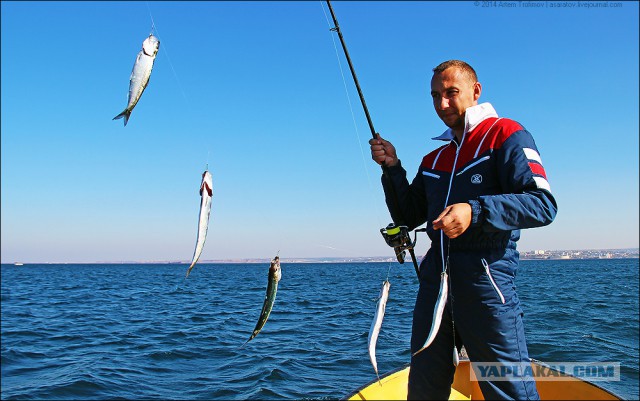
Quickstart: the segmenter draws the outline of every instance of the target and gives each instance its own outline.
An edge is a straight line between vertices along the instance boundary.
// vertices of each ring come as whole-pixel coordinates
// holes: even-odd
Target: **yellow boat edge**
[[[541,400],[618,400],[622,399],[611,392],[593,383],[582,380],[573,376],[558,372],[539,361],[533,359],[531,365],[554,371],[559,375],[566,376],[566,380],[558,381],[537,381],[536,384]],[[376,379],[347,395],[343,400],[353,400],[357,401],[368,400],[406,400],[409,369],[409,364],[387,373],[380,378],[380,382]],[[484,399],[480,390],[477,380],[471,380],[472,374],[469,360],[461,360],[455,375],[449,400],[479,400]]]

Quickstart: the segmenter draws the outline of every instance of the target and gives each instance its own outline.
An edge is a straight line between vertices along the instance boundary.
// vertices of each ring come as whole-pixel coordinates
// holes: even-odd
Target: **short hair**
[[[463,61],[459,60],[450,60],[443,62],[437,66],[433,69],[434,75],[440,73],[441,73],[447,69],[452,67],[456,67],[460,69],[469,79],[473,81],[473,83],[478,82],[477,74],[473,68],[467,63]]]

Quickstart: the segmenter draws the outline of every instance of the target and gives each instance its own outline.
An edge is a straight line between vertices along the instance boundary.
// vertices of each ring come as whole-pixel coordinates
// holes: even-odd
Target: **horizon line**
[[[635,248],[612,248],[590,249],[543,250],[520,251],[520,258],[523,260],[540,259],[603,259],[599,255],[595,255],[584,257],[579,257],[581,252],[601,253],[605,252],[626,253],[632,253],[624,258],[634,258],[639,256],[640,248]],[[373,263],[398,262],[394,256],[353,256],[349,257],[341,256],[322,256],[320,257],[290,257],[288,258],[280,257],[281,262],[292,263]],[[8,262],[0,262],[1,265],[32,264],[148,264],[190,264],[190,260],[168,260],[146,261],[133,261],[129,260],[111,261],[73,262],[32,262],[15,260]],[[200,264],[209,263],[260,263],[269,262],[272,258],[237,258],[211,259],[199,261]],[[572,255],[577,257],[571,258]],[[405,263],[411,262],[406,260]]]

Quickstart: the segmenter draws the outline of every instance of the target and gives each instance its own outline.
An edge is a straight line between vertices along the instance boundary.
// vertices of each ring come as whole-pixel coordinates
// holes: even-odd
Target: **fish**
[[[378,377],[378,382],[380,382],[375,352],[376,344],[381,327],[384,316],[390,288],[390,282],[386,279],[382,284],[377,302],[376,311],[370,329],[368,337],[368,348],[370,360],[372,364],[377,377]]]
[[[453,351],[453,365],[457,367],[459,364],[459,354],[457,349],[455,345],[454,344]]]
[[[440,326],[445,305],[447,300],[448,294],[448,277],[447,273],[443,271],[441,274],[441,282],[438,297],[436,304],[434,308],[434,312],[431,326],[430,331],[424,344],[419,350],[412,354],[413,357],[428,347],[432,342],[435,338]]]
[[[272,310],[276,296],[278,285],[282,275],[279,256],[277,256],[271,260],[268,276],[268,282],[264,301],[259,319],[250,337],[243,345],[245,345],[254,338],[255,338],[264,326]]]
[[[206,238],[208,227],[213,193],[212,188],[212,174],[207,170],[205,170],[202,175],[202,181],[199,192],[201,196],[201,201],[198,225],[198,231],[196,245],[190,266],[189,267],[186,274],[185,279],[188,277],[190,272],[197,262],[202,252]]]
[[[124,126],[126,126],[132,112],[134,108],[140,99],[149,82],[153,66],[160,44],[159,40],[152,33],[143,42],[141,51],[138,53],[130,78],[130,82],[128,96],[128,103],[125,109],[112,120],[120,119],[124,117]]]

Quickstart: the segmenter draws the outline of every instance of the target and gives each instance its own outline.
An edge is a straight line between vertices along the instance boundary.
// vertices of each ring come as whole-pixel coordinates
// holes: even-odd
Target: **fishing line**
[[[188,110],[192,111],[193,109],[182,84],[175,69],[170,57],[167,45],[164,41],[161,41],[162,51],[165,55],[171,69],[180,91],[186,103]],[[152,33],[155,31],[157,37],[160,41],[161,36],[158,29],[154,19],[152,13],[149,3],[149,1],[145,1],[146,5],[152,24]],[[209,153],[207,159],[207,166],[209,159]],[[209,151],[208,146],[207,149]]]
[[[342,79],[351,115],[354,128],[360,149],[361,156],[369,187],[370,195],[376,214],[376,218],[378,222],[378,226],[383,226],[380,220],[379,205],[373,200],[375,199],[373,186],[369,172],[361,139],[356,121],[355,116],[346,81],[343,69],[335,39],[335,35],[331,35],[332,40]],[[327,23],[331,31],[333,30],[326,11],[321,1],[320,3]]]
[[[187,107],[190,111],[193,110],[189,99],[180,80],[172,62],[169,53],[166,43],[161,40],[163,52],[164,53],[177,83],[180,91],[186,103]],[[145,1],[147,7],[152,24],[152,34],[154,30],[159,40],[161,37],[151,11],[150,6],[148,1]],[[207,167],[209,160],[209,153],[210,151],[207,143],[207,149],[208,153],[207,158]]]
[[[189,110],[193,110],[193,109],[184,89],[184,88],[172,63],[166,43],[162,42],[163,53],[165,54],[168,62],[178,85],[180,91],[186,103]],[[153,17],[148,1],[146,1],[146,5],[152,22],[152,32],[155,31],[156,35],[159,39],[161,38]],[[207,156],[207,165],[208,167],[209,155],[209,149],[207,144],[208,155]]]
[[[378,138],[379,136],[375,130],[362,92],[341,31],[335,14],[329,0],[326,0],[334,25],[332,27],[324,7],[321,5],[326,20],[331,32],[336,32],[339,38],[355,85],[373,138]],[[334,35],[332,35],[332,40],[344,86],[359,146],[360,146],[361,155],[369,186],[370,196],[373,202],[373,187],[367,167],[362,143],[356,123],[352,104],[350,98],[339,54],[335,40]],[[416,271],[419,277],[419,270],[413,249],[414,241],[413,245],[409,248],[409,252]],[[400,251],[396,248],[396,258],[402,264],[404,260],[404,250]],[[392,194],[388,199],[392,199],[398,204],[398,196],[393,187],[389,187]],[[380,227],[381,225],[377,203],[374,202],[375,213]],[[387,171],[387,165],[381,164],[383,175],[389,179]],[[401,221],[395,221],[387,227],[403,225]],[[379,232],[384,236],[387,243],[392,246],[387,237],[382,228]]]
[[[330,31],[337,32],[345,56],[349,65],[349,69],[359,95],[361,104],[367,119],[373,138],[379,138],[378,134],[373,126],[367,105],[364,99],[353,64],[339,26],[338,21],[331,5],[330,0],[326,0],[327,5],[331,14],[334,26],[332,27],[324,7],[322,9]],[[369,189],[371,193],[371,197],[373,200],[373,187],[369,173],[366,167],[366,162],[360,136],[354,115],[353,108],[347,87],[346,81],[339,54],[333,35],[332,34],[333,45],[340,70],[345,91],[351,112],[351,115],[360,147],[360,152],[369,184]],[[401,246],[402,250],[392,243],[399,239],[389,237],[389,231],[384,229],[380,229],[380,233],[384,236],[386,242],[396,250],[396,258],[400,263],[404,263],[404,249],[408,249],[416,271],[420,277],[419,269],[413,248],[415,241],[411,244],[406,244],[403,238]],[[388,225],[387,229],[391,227],[396,230],[400,227],[404,225],[400,218],[396,222],[392,215],[393,223]],[[388,188],[390,193],[389,198],[398,203],[398,197],[393,185]],[[388,180],[387,166],[382,162],[382,173]],[[373,203],[376,210],[376,218],[380,227],[379,211],[376,204]],[[396,238],[398,232],[391,234]],[[418,231],[425,231],[423,230],[415,230]]]
[[[386,277],[386,281],[389,281],[390,271],[392,266],[392,262],[390,261],[388,265],[387,275]]]
[[[163,52],[166,56],[169,64],[173,72],[175,78],[178,84],[180,90],[186,102],[188,107],[191,108],[189,101],[183,89],[183,87],[178,77],[170,58],[168,50],[164,42],[162,46],[163,48]],[[155,29],[155,31],[159,40],[161,36],[154,21],[148,1],[146,1],[146,5],[152,22],[152,33]]]

